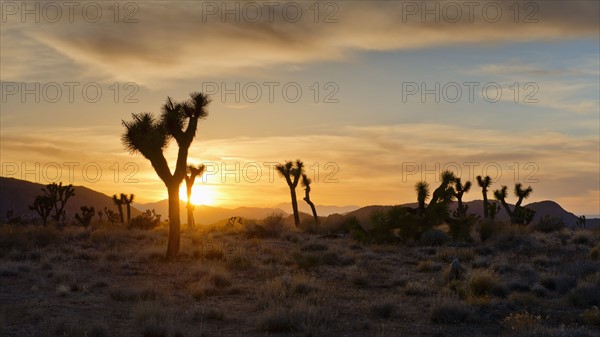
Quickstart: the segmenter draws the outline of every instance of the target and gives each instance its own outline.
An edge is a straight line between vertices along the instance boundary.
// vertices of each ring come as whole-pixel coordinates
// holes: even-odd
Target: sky
[[[483,1],[234,1],[24,2],[2,1],[0,38],[1,124],[1,175],[45,184],[58,181],[82,185],[107,194],[134,193],[139,203],[166,199],[166,189],[145,158],[128,152],[121,142],[122,120],[131,120],[131,113],[150,112],[158,114],[168,95],[178,101],[187,99],[192,91],[210,94],[209,116],[201,121],[187,162],[207,165],[208,171],[196,185],[197,202],[223,207],[270,206],[289,200],[287,183],[273,172],[273,164],[301,158],[313,182],[311,198],[317,205],[348,205],[397,204],[415,201],[414,184],[421,179],[435,187],[440,171],[450,168],[465,180],[488,174],[493,178],[492,189],[521,182],[535,190],[528,201],[555,200],[574,214],[600,215],[600,30],[598,1],[539,1],[517,2]],[[177,146],[173,142],[165,153],[171,164],[175,162]],[[481,191],[476,186],[463,199],[481,199]]]

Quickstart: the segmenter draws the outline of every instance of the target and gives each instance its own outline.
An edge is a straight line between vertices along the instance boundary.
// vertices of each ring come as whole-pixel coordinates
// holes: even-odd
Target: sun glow
[[[220,194],[217,189],[213,186],[204,184],[195,184],[192,188],[191,203],[195,205],[208,205],[212,206],[218,204]],[[185,183],[181,185],[180,192],[180,200],[187,202],[187,196]]]

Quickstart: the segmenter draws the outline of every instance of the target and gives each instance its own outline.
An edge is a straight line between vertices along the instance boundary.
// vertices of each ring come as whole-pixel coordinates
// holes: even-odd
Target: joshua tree
[[[440,176],[441,180],[440,186],[434,190],[431,200],[427,208],[433,208],[435,204],[439,201],[445,202],[449,202],[454,195],[454,189],[450,185],[456,178],[453,172],[447,170],[442,172]]]
[[[103,210],[98,210],[97,214],[99,218],[100,223],[101,223],[103,222],[102,217],[103,219],[103,214],[105,214],[101,211]]]
[[[63,186],[61,181],[59,184],[53,183],[48,185],[42,189],[45,195],[49,197],[54,209],[54,213],[52,217],[53,221],[60,221],[61,216],[64,216],[64,209],[69,198],[75,195],[74,189],[71,183],[70,185]]]
[[[186,186],[187,198],[187,218],[188,228],[191,232],[195,230],[195,222],[194,218],[193,213],[195,206],[191,203],[192,190],[196,177],[202,175],[206,169],[205,165],[201,164],[197,166],[189,165],[187,167],[186,174],[184,177]]]
[[[427,182],[423,181],[419,181],[415,186],[415,191],[417,192],[418,204],[418,215],[424,215],[425,209],[425,203],[427,199],[430,196],[429,185]]]
[[[180,247],[180,221],[179,188],[186,174],[188,151],[196,133],[199,119],[205,118],[208,114],[206,108],[210,102],[209,98],[203,93],[192,93],[189,100],[182,102],[175,102],[169,97],[163,106],[161,116],[157,119],[150,113],[132,114],[133,120],[128,122],[122,122],[126,130],[122,136],[122,142],[131,153],[140,153],[150,161],[156,173],[164,183],[168,191],[169,207],[169,236],[166,256],[171,259],[178,254]],[[178,153],[174,172],[172,174],[163,152],[173,138],[178,146]]]
[[[483,200],[484,219],[489,217],[489,205],[487,196],[488,188],[491,184],[491,179],[489,176],[485,176],[483,179],[481,175],[476,177],[478,185],[482,188]],[[496,207],[495,204],[494,207]]]
[[[124,202],[124,194],[121,194],[119,198],[115,193],[112,198],[113,202],[117,207],[118,209],[119,217],[121,224],[124,224],[124,217],[123,210],[122,206]]]
[[[524,199],[528,198],[533,191],[531,187],[523,189],[521,183],[515,184],[514,192],[518,199],[515,205],[514,210],[511,211],[505,199],[507,198],[507,186],[504,186],[499,190],[494,191],[494,195],[496,199],[500,201],[505,210],[509,216],[512,224],[528,224],[533,218],[535,212],[530,209],[521,206]]]
[[[94,207],[91,207],[83,206],[79,209],[81,209],[81,215],[79,214],[75,214],[75,217],[77,221],[79,221],[84,228],[87,228],[91,222],[92,217],[95,215],[95,211]]]
[[[118,214],[111,210],[106,207],[104,209],[104,213],[106,214],[107,218],[111,225],[115,225],[119,220],[119,218],[120,218]]]
[[[278,172],[281,176],[285,178],[290,190],[292,205],[294,216],[295,226],[299,227],[300,222],[299,217],[297,201],[295,189],[297,187],[299,180],[301,176],[304,172],[304,165],[302,161],[296,159],[296,162],[288,161],[284,164],[279,164],[275,167]]]
[[[46,226],[48,218],[54,206],[52,200],[49,196],[45,195],[41,195],[36,197],[33,204],[29,206],[29,209],[35,210],[42,220],[43,226]]]
[[[129,197],[125,194],[122,193],[120,197],[121,201],[122,204],[123,202],[126,206],[127,216],[127,223],[129,226],[131,219],[131,204],[133,201],[135,196],[134,194],[130,194]]]
[[[314,219],[315,224],[315,228],[317,227],[319,223],[319,219],[317,213],[314,203],[310,200],[310,193],[311,189],[310,187],[311,181],[306,174],[302,174],[302,179],[301,183],[304,188],[305,186],[305,196],[303,200],[310,206]]]
[[[455,194],[458,203],[457,212],[459,216],[466,216],[467,211],[467,207],[463,205],[462,198],[464,193],[468,193],[472,185],[473,184],[469,181],[465,182],[464,186],[460,178],[456,178],[455,181]]]

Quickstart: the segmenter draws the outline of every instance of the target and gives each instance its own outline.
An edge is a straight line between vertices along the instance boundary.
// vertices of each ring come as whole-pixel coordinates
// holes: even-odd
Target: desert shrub
[[[508,297],[508,302],[513,308],[517,309],[532,310],[537,309],[540,305],[541,301],[535,294],[528,292],[512,292]]]
[[[430,320],[435,323],[454,324],[468,322],[472,320],[474,316],[474,311],[468,304],[453,297],[440,297],[435,300],[432,306]]]
[[[439,271],[442,269],[442,265],[438,263],[436,263],[430,260],[426,260],[419,262],[416,267],[417,272],[432,272]]]
[[[600,283],[593,283],[588,281],[584,281],[569,293],[568,298],[570,302],[574,305],[579,306],[600,306]]]
[[[143,213],[131,219],[129,226],[130,230],[132,228],[144,230],[148,230],[156,228],[160,225],[160,220],[161,216],[156,213],[154,209],[152,210],[147,210]]]
[[[591,249],[590,253],[590,257],[595,260],[597,260],[600,256],[600,244],[595,247]]]
[[[446,243],[450,240],[449,236],[443,231],[438,229],[431,229],[424,232],[421,236],[419,243],[425,246],[440,246]]]
[[[145,301],[154,300],[158,297],[156,291],[150,288],[142,288],[126,287],[121,288],[112,288],[109,292],[110,297],[114,300],[123,302],[128,301]]]
[[[378,318],[383,318],[387,319],[392,317],[396,312],[398,310],[398,306],[393,302],[389,301],[386,301],[382,303],[373,304],[370,309],[371,315]]]
[[[451,237],[456,241],[461,241],[468,242],[472,241],[471,232],[476,223],[478,219],[476,216],[470,215],[465,217],[453,219],[449,223],[449,232]]]
[[[472,294],[477,297],[484,296],[502,296],[504,291],[497,277],[493,271],[480,269],[482,270],[474,270],[470,277],[468,281],[468,287],[471,293]]]
[[[565,224],[562,219],[546,215],[540,219],[537,223],[531,225],[531,230],[541,232],[548,233],[561,230],[565,228]]]
[[[302,302],[288,307],[283,304],[269,308],[258,317],[258,329],[265,332],[274,333],[298,333],[304,336],[327,336],[331,335],[331,330],[335,330],[335,325],[337,313],[331,310],[324,310],[324,308]]]
[[[260,224],[250,222],[246,225],[245,230],[245,235],[250,238],[270,238],[279,237],[284,231],[286,227],[284,215],[279,213],[275,213],[268,216],[261,221]]]
[[[564,294],[573,288],[576,284],[576,280],[574,276],[570,275],[546,275],[541,278],[540,283],[543,286],[547,289],[551,291],[555,291],[559,294]]]
[[[498,233],[493,241],[495,248],[502,250],[520,250],[533,248],[535,245],[535,240],[527,233],[526,229],[521,226],[513,225],[509,225],[511,226],[506,226]]]
[[[594,242],[590,231],[577,231],[573,236],[571,239],[571,243],[575,244],[584,245],[593,245],[593,241]]]
[[[475,256],[475,252],[472,248],[464,247],[444,247],[438,251],[437,255],[437,259],[441,261],[451,263],[454,259],[458,259],[461,263],[466,262],[472,261]]]
[[[133,313],[134,321],[138,324],[140,331],[142,337],[169,337],[184,336],[177,328],[177,324],[175,324],[175,318],[173,314],[165,309],[164,305],[156,302],[140,302],[133,309]]]
[[[498,235],[502,231],[506,224],[493,220],[485,219],[480,221],[476,224],[475,229],[479,236],[482,242],[484,242]]]
[[[432,287],[421,282],[418,282],[410,281],[405,285],[404,289],[404,293],[407,295],[412,296],[420,296],[429,295],[433,293]]]
[[[540,315],[534,315],[527,312],[520,313],[512,313],[507,317],[503,321],[506,330],[508,330],[510,335],[517,337],[526,337],[541,336],[541,333],[545,331],[544,327],[542,323],[542,319]]]
[[[600,310],[597,305],[593,307],[589,309],[588,309],[583,312],[582,317],[585,323],[589,325],[596,326],[600,327]]]
[[[325,265],[336,265],[338,266],[349,265],[353,263],[352,259],[341,258],[337,253],[333,252],[329,252],[305,252],[303,253],[297,252],[292,255],[299,268],[307,270],[310,269]]]
[[[326,245],[318,243],[311,243],[309,244],[304,245],[299,249],[302,251],[324,251],[328,250],[328,247]]]

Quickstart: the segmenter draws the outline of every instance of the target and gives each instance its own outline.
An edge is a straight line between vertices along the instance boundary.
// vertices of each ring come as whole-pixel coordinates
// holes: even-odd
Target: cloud
[[[351,58],[358,51],[380,51],[428,48],[461,44],[493,44],[509,42],[522,42],[598,36],[598,1],[539,1],[534,9],[520,8],[519,24],[514,22],[514,13],[509,7],[512,3],[492,1],[480,1],[473,11],[473,21],[468,14],[468,6],[463,2],[414,2],[400,1],[338,2],[329,7],[320,4],[315,24],[316,10],[307,2],[282,2],[273,9],[261,2],[153,2],[136,2],[140,9],[134,16],[138,23],[113,22],[109,4],[103,4],[104,18],[100,23],[88,23],[76,14],[72,23],[65,19],[58,23],[22,24],[17,16],[9,16],[2,33],[4,43],[10,42],[11,48],[2,48],[3,68],[2,80],[20,80],[25,77],[46,76],[59,78],[64,71],[103,77],[108,80],[131,81],[153,86],[163,86],[166,82],[198,77],[236,73],[250,69],[268,70],[279,65],[299,65],[307,63]],[[422,7],[438,3],[438,23],[433,15],[422,17]],[[457,22],[452,22],[452,11],[447,9],[451,3],[458,4],[463,17]],[[226,15],[224,23],[221,18],[222,10],[235,9],[236,3],[240,6],[238,23],[233,15]],[[252,3],[258,4],[262,15],[258,21],[254,19]],[[527,13],[532,13],[538,23],[521,23]],[[300,6],[302,13],[297,22],[293,22],[295,6]],[[497,22],[493,22],[493,14],[499,5],[501,13]],[[221,7],[214,16],[207,10],[214,5]],[[322,22],[329,16],[338,22],[332,23]],[[27,67],[23,67],[23,60],[30,60]],[[412,13],[414,3],[418,6],[416,12]]]

